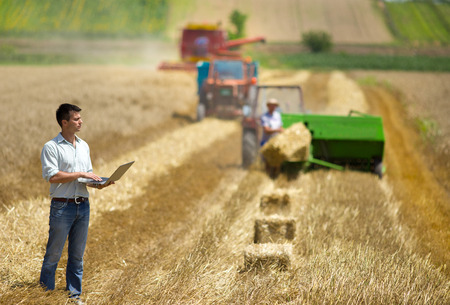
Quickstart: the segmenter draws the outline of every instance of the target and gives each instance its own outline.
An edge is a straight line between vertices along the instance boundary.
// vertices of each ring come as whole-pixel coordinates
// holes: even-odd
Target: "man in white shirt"
[[[284,130],[282,121],[280,113],[276,110],[279,105],[278,101],[274,98],[269,98],[266,103],[267,108],[267,112],[261,116],[261,124],[263,133],[262,138],[260,145],[262,146],[271,138]],[[273,178],[277,176],[280,171],[280,167],[273,167],[268,164],[263,158],[264,163],[266,172]]]
[[[86,245],[90,214],[89,197],[86,184],[78,182],[78,178],[90,178],[100,182],[101,178],[93,173],[89,147],[87,143],[75,135],[82,128],[81,110],[78,106],[69,104],[61,104],[56,112],[57,123],[61,126],[61,131],[56,137],[45,144],[41,152],[42,174],[44,179],[50,183],[50,190],[51,204],[49,226],[49,236],[40,277],[40,283],[48,290],[55,290],[55,273],[66,240],[68,237],[68,258],[66,272],[66,288],[69,292],[69,297],[81,303],[80,299],[83,270],[83,257]],[[107,186],[99,186],[102,188]]]
[[[270,98],[266,103],[267,107],[267,112],[261,116],[261,125],[263,129],[263,133],[262,137],[261,146],[265,144],[270,138],[279,133],[283,131],[283,125],[280,113],[276,110],[279,105],[278,101],[274,98]]]

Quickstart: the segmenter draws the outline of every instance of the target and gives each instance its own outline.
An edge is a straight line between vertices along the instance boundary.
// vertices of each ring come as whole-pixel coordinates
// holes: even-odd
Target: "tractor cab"
[[[216,60],[212,66],[212,72],[213,78],[222,80],[242,80],[244,77],[244,73],[245,65],[243,65],[241,60]]]
[[[197,120],[201,120],[205,117],[209,116],[213,116],[221,118],[236,118],[242,116],[242,106],[248,102],[250,96],[251,88],[257,85],[257,81],[258,67],[257,63],[248,58],[236,57],[213,57],[210,62],[200,62],[197,66],[198,72],[197,79],[199,100],[197,110]]]

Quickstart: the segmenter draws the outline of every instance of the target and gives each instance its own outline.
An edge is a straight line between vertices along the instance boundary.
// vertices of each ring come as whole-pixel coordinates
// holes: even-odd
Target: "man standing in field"
[[[78,182],[78,178],[89,178],[100,182],[101,178],[93,173],[89,147],[87,143],[75,135],[81,128],[83,122],[80,115],[81,110],[78,106],[69,104],[61,104],[56,112],[57,121],[62,130],[56,137],[45,144],[41,153],[42,173],[44,179],[50,182],[50,189],[51,205],[49,221],[49,236],[40,276],[40,283],[48,290],[55,290],[55,273],[66,240],[68,237],[68,258],[66,270],[66,288],[69,292],[69,297],[81,304],[80,295],[82,291],[83,257],[87,240],[90,210],[88,194],[86,184]]]

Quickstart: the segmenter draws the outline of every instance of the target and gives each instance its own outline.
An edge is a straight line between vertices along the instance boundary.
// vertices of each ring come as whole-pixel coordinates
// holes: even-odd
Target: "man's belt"
[[[78,204],[88,200],[88,198],[86,197],[77,197],[75,198],[52,198],[52,200],[63,202],[75,203]]]

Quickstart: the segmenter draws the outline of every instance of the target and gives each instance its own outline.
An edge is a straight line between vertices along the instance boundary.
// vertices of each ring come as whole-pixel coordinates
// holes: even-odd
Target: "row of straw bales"
[[[261,197],[260,202],[260,209],[262,216],[255,220],[254,233],[254,243],[248,246],[244,252],[244,267],[248,270],[262,270],[269,269],[286,270],[291,266],[292,248],[292,242],[295,237],[296,224],[295,219],[286,215],[290,209],[290,196],[284,192],[267,194]]]

